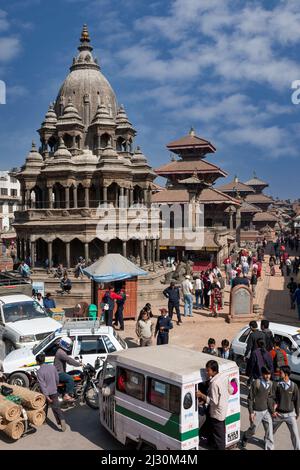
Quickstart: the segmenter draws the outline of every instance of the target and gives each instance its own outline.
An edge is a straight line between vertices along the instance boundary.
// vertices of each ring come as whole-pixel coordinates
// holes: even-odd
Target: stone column
[[[67,266],[65,266],[69,269],[71,265],[70,258],[70,242],[66,242],[65,244],[66,252],[66,260]]]
[[[145,263],[145,259],[144,246],[144,240],[140,240],[140,264],[142,267]]]
[[[127,257],[127,243],[128,242],[124,241],[122,243],[122,253],[123,257]]]
[[[147,208],[148,206],[147,195],[148,191],[145,189],[144,188],[143,193],[144,204]]]
[[[241,237],[241,209],[239,206],[236,211],[236,238],[238,246],[240,245]]]
[[[108,253],[108,243],[106,240],[104,243],[104,255],[107,255]]]
[[[130,188],[129,191],[129,205],[130,207],[133,203],[133,188]]]
[[[52,241],[48,242],[48,253],[49,267],[51,268],[53,263],[52,260]]]
[[[28,189],[26,189],[26,194],[25,199],[26,197],[25,201],[26,200],[25,204],[27,209],[30,209],[31,205],[31,195],[30,197],[31,191]]]
[[[115,200],[115,208],[118,208],[119,206],[119,188],[117,185],[116,189]]]
[[[51,210],[53,207],[53,192],[52,187],[48,187],[48,205]]]
[[[89,208],[89,187],[85,187],[84,190],[85,188],[85,207],[88,208]]]
[[[65,208],[68,209],[70,208],[70,189],[69,187],[65,187]]]
[[[122,207],[124,207],[124,187],[121,187],[120,190],[119,204],[119,208],[120,206],[122,203]],[[121,203],[120,205],[120,200],[121,202]]]
[[[151,255],[153,267],[153,271],[155,268],[155,262],[156,246],[156,241],[154,238],[151,242]]]
[[[76,137],[74,134],[72,137],[72,148],[75,149],[76,149]]]
[[[73,188],[73,194],[74,208],[78,208],[77,195],[77,188],[75,185]]]
[[[146,252],[147,264],[150,264],[151,262],[151,244],[150,240],[147,240],[146,243]]]
[[[107,189],[108,189],[107,186],[104,186],[103,189],[103,204],[106,205],[107,205],[107,195],[108,197],[107,192],[108,192]]]
[[[35,253],[36,255],[35,250],[36,252],[35,247],[36,243],[33,241],[31,241],[30,250],[31,261],[31,265],[34,269],[35,265]]]
[[[129,205],[129,192],[128,188],[125,188],[124,196],[125,196],[126,207],[130,206]]]
[[[230,231],[233,231],[233,211],[230,211],[229,214],[229,227]]]
[[[160,241],[158,238],[156,241],[156,262],[159,262],[160,260]]]
[[[88,261],[89,257],[89,243],[85,243],[84,245],[85,253],[85,260]]]

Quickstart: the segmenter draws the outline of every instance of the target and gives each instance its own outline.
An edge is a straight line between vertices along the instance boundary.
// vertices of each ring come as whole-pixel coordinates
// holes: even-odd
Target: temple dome
[[[84,103],[88,100],[90,109],[88,114],[89,118],[85,125],[88,126],[96,114],[99,103],[105,104],[113,119],[115,119],[117,112],[117,102],[115,94],[109,82],[101,72],[97,61],[92,54],[93,49],[91,45],[86,26],[84,26],[81,38],[81,44],[78,48],[80,53],[73,59],[73,63],[70,69],[70,72],[63,83],[56,98],[55,109],[57,116],[61,116],[64,108],[67,104],[70,97],[73,104],[84,121]]]

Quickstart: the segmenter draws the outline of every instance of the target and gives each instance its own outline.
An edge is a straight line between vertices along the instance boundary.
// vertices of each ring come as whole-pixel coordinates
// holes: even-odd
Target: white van
[[[290,367],[292,372],[291,377],[293,380],[300,381],[300,331],[299,327],[269,322],[269,328],[272,332],[274,336],[279,337],[281,341],[281,347],[286,351]],[[232,348],[236,356],[237,363],[242,366],[247,344],[247,340],[251,332],[249,325],[247,325],[240,330],[232,341]],[[258,327],[260,330],[260,322],[258,322]]]
[[[33,347],[55,330],[61,328],[61,324],[49,317],[44,308],[37,302],[27,295],[18,294],[6,295],[0,296],[0,337],[4,343],[6,356],[12,351],[26,346]]]
[[[198,401],[196,394],[199,385],[207,380],[205,371],[206,363],[212,359],[217,361],[219,365],[219,372],[228,386],[229,396],[229,403],[226,421],[226,447],[231,446],[239,441],[240,433],[240,410],[239,371],[235,362],[208,355],[181,347],[169,345],[162,345],[142,348],[132,348],[125,351],[109,354],[102,370],[99,382],[99,394],[100,422],[116,439],[124,445],[136,444],[139,448],[143,447],[160,450],[197,450],[199,446],[199,422]]]

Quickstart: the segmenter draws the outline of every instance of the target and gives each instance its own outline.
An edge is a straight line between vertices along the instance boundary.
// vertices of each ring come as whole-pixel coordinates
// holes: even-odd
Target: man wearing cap
[[[168,344],[169,340],[169,330],[173,328],[173,325],[171,319],[168,314],[168,312],[166,308],[162,308],[160,309],[161,315],[162,316],[158,317],[155,329],[155,336],[157,336],[157,345]]]
[[[193,296],[192,294],[193,290],[193,286],[190,280],[190,276],[186,274],[185,279],[182,283],[182,289],[184,300],[184,315],[186,318],[188,310],[189,312],[189,316],[192,317],[193,315],[192,311],[193,307]]]
[[[177,325],[181,325],[179,324],[183,322],[181,321],[180,306],[180,294],[178,286],[177,288],[174,281],[171,281],[170,286],[163,291],[163,295],[168,299],[168,313],[171,320],[172,320],[173,314],[174,307],[177,315]]]

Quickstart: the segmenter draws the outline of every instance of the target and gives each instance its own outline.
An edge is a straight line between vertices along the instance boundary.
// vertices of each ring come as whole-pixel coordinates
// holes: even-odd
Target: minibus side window
[[[180,387],[149,377],[148,376],[147,391],[147,402],[155,406],[171,413],[179,415],[180,411],[181,401],[180,403],[181,395],[181,391]]]
[[[117,367],[117,389],[118,391],[133,397],[139,400],[144,401],[145,397],[145,379],[144,375],[131,370],[120,367]]]

